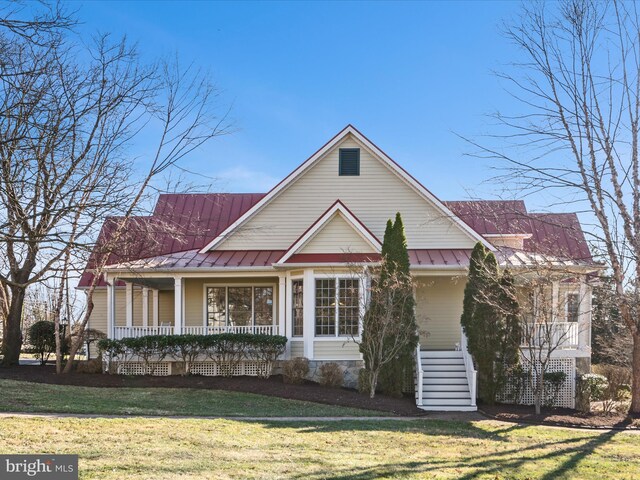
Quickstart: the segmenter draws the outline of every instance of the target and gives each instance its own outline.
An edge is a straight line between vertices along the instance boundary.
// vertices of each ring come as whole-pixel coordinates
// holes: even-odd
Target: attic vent
[[[339,176],[359,176],[360,172],[360,148],[345,148],[339,150]]]

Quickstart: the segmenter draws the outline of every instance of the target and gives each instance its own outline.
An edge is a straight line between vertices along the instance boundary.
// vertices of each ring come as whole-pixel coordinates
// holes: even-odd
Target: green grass
[[[637,478],[640,471],[640,436],[629,433],[592,432],[506,424],[491,421],[465,422],[427,420],[411,421],[377,421],[373,420],[328,422],[263,422],[191,419],[87,419],[3,418],[0,430],[0,453],[72,453],[80,455],[80,477],[84,479],[214,479],[237,478],[350,479],[359,480],[379,478],[423,479],[626,479]]]
[[[380,412],[321,404],[246,393],[217,390],[174,388],[105,388],[53,385],[0,379],[0,412],[23,412],[78,413],[89,414],[144,415],[229,416],[262,416],[267,417],[290,416],[371,416],[389,415],[384,412]]]

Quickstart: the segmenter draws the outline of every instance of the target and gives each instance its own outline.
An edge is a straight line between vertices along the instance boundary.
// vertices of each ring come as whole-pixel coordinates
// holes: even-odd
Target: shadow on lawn
[[[409,475],[444,472],[463,480],[469,480],[488,475],[508,478],[518,472],[525,464],[557,459],[552,469],[538,477],[542,480],[552,480],[577,467],[579,463],[591,454],[599,447],[607,443],[619,432],[615,431],[606,431],[594,437],[583,435],[487,453],[480,447],[464,449],[464,444],[459,455],[452,459],[441,459],[435,458],[419,461],[394,462],[362,468],[357,470],[347,469],[306,473],[294,478],[325,478],[335,480],[369,480],[388,477],[401,478]],[[501,442],[511,442],[507,434],[517,430],[531,427],[530,425],[516,424],[495,430],[487,431],[466,422],[456,421],[426,420],[413,422],[380,421],[374,422],[342,422],[297,424],[299,434],[319,432],[364,431],[385,431],[421,433],[427,436],[444,435],[469,439],[483,439]],[[265,422],[266,428],[283,428],[285,424],[278,422]],[[420,448],[419,440],[416,444],[416,449]],[[286,424],[287,428],[291,428],[293,424]]]

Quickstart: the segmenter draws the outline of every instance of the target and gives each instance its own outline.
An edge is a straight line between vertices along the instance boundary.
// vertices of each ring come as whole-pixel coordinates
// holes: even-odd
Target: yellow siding
[[[166,291],[159,291],[159,296],[158,300],[159,306],[159,325],[174,325],[174,293],[171,289]]]
[[[94,290],[93,297],[94,308],[93,309],[89,321],[88,328],[95,329],[107,333],[107,298],[106,289]]]
[[[441,349],[446,350],[453,349],[460,340],[460,317],[462,313],[464,290],[467,277],[433,277],[428,279],[424,278],[420,279],[416,291],[416,317],[420,333],[420,343],[422,348],[436,350]]]
[[[360,253],[370,253],[375,251],[370,244],[345,220],[341,214],[337,213],[299,250],[299,253],[341,253],[345,252]]]
[[[352,341],[336,340],[338,341],[314,341],[314,360],[360,360],[361,356],[359,350],[358,345]]]
[[[378,238],[383,239],[387,219],[393,218],[398,211],[402,214],[409,248],[472,248],[475,242],[456,224],[423,198],[370,152],[357,142],[353,137],[349,136],[321,159],[276,197],[233,235],[220,244],[218,248],[223,250],[248,249],[286,249],[318,218],[339,198]],[[338,149],[342,148],[361,148],[360,176],[338,176]]]
[[[303,357],[304,355],[304,345],[303,341],[291,341],[291,357]]]

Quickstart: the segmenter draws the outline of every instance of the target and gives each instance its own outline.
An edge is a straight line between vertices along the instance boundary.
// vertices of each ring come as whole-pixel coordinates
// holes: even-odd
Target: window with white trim
[[[303,298],[303,280],[292,280],[292,336],[298,337],[303,336],[303,305],[304,307]]]
[[[566,322],[578,322],[580,313],[580,299],[579,294],[574,292],[575,293],[567,293],[566,298]]]
[[[273,294],[274,290],[272,286],[207,286],[206,291],[206,318],[208,326],[232,326],[273,325]]]
[[[358,279],[344,278],[317,278],[315,285],[315,336],[357,336],[359,332],[360,312],[360,287]]]

